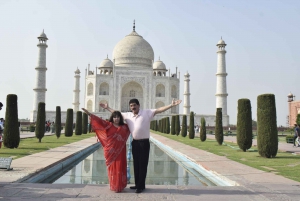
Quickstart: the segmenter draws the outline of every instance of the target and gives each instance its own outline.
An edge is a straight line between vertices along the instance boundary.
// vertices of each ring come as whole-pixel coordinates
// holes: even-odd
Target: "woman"
[[[110,190],[117,192],[121,192],[125,188],[127,184],[127,172],[126,149],[126,142],[130,133],[128,126],[124,123],[122,115],[119,111],[114,111],[111,115],[109,121],[106,121],[88,112],[86,109],[82,108],[83,111],[90,116],[91,124],[93,130],[95,131],[98,138],[103,147],[105,159],[106,159],[106,164],[108,172],[108,176],[110,185]]]

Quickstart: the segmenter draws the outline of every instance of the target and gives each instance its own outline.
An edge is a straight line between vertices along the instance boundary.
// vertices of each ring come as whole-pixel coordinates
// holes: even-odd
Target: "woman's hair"
[[[120,120],[119,125],[124,125],[125,124],[124,121],[122,114],[118,111],[114,111],[114,113],[113,111],[109,119],[110,120],[108,121],[113,123],[113,118],[118,117],[120,117]]]

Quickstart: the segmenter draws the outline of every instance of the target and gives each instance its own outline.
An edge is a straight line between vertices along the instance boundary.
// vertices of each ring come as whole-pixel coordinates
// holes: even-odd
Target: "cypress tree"
[[[237,124],[237,143],[241,149],[245,152],[247,150],[251,148],[252,144],[252,118],[251,103],[249,99],[239,99],[238,101],[238,105]]]
[[[20,135],[18,123],[18,108],[17,99],[18,99],[17,95],[13,94],[9,94],[7,95],[6,104],[5,123],[4,135],[3,140],[4,146],[8,148],[18,148],[20,140]]]
[[[45,131],[45,125],[46,119],[45,108],[45,104],[44,102],[40,102],[38,105],[37,119],[36,124],[35,135],[37,139],[38,137],[39,141],[40,142],[42,141],[40,140],[44,137]]]
[[[75,131],[75,135],[81,135],[82,133],[82,113],[81,111],[77,111],[76,114],[76,122],[75,127],[76,125]]]
[[[200,122],[201,127],[200,132],[200,139],[202,142],[206,141],[206,122],[204,117],[201,118],[201,124]]]
[[[158,131],[158,122],[159,121],[155,120],[155,131]]]
[[[300,125],[300,114],[297,114],[296,124]]]
[[[180,119],[179,115],[176,115],[175,118],[175,132],[177,136],[180,134],[180,129],[181,131],[180,126]]]
[[[194,112],[190,112],[190,117],[189,132],[189,139],[194,139],[195,135],[194,120]]]
[[[158,120],[158,131],[161,132],[161,120],[162,119]]]
[[[169,117],[166,117],[166,133],[169,134],[170,134],[170,122]]]
[[[87,129],[88,119],[88,115],[85,113],[83,113],[82,124],[82,132],[83,134],[87,134]]]
[[[177,118],[173,115],[171,119],[171,135],[175,135],[176,134],[175,129],[175,118]]]
[[[60,106],[57,106],[56,109],[55,125],[55,133],[57,137],[57,139],[60,137],[61,133],[61,110]]]
[[[216,114],[216,118],[215,133],[215,138],[219,145],[222,145],[224,138],[223,132],[222,117],[222,108],[217,108]]]
[[[187,135],[187,116],[185,115],[183,115],[182,122],[181,136],[184,137],[188,136]]]
[[[73,134],[73,109],[67,109],[67,115],[65,127],[65,136],[67,137],[71,137]]]
[[[257,97],[257,144],[259,153],[262,157],[271,158],[275,157],[277,155],[278,147],[278,138],[277,121],[276,112],[275,95],[273,94],[262,94]]]
[[[167,119],[163,118],[162,121],[162,132],[165,133],[166,133],[166,127],[165,120]]]

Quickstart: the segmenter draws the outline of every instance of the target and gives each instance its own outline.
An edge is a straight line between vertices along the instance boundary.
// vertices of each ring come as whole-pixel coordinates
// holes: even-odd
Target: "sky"
[[[243,98],[250,98],[252,109],[252,118],[256,121],[257,95],[268,93],[275,94],[277,115],[277,125],[285,126],[288,113],[287,94],[292,92],[298,101],[300,77],[296,74],[300,69],[300,58],[299,54],[300,40],[300,1],[294,0],[285,1],[267,0],[254,1],[182,0],[139,0],[115,1],[89,0],[81,1],[75,0],[27,1],[5,0],[0,0],[0,85],[1,89],[0,100],[4,106],[0,113],[0,117],[5,117],[6,99],[7,94],[18,94],[18,118],[28,118],[33,107],[33,101],[37,61],[38,56],[37,39],[43,29],[49,38],[47,52],[46,110],[55,110],[56,106],[61,106],[62,111],[73,107],[74,72],[78,67],[81,71],[80,87],[81,91],[80,98],[81,106],[83,106],[84,78],[84,70],[90,63],[91,69],[95,69],[107,55],[111,60],[113,49],[117,43],[132,31],[133,22],[134,18],[136,22],[136,32],[151,44],[155,55],[155,61],[159,57],[165,63],[167,68],[175,72],[176,65],[181,74],[180,81],[180,99],[183,99],[183,76],[187,71],[190,75],[191,110],[198,114],[216,114],[216,93],[217,49],[216,45],[221,36],[226,43],[226,57],[228,114],[230,118],[230,124],[236,124],[237,114],[237,100]],[[181,106],[180,112],[184,111]]]

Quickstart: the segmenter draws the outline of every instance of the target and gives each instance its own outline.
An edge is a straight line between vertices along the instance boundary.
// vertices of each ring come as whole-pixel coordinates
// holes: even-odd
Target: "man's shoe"
[[[143,190],[144,189],[136,189],[135,193],[141,193]]]
[[[135,186],[130,186],[130,189],[134,189],[134,190],[138,188]]]

